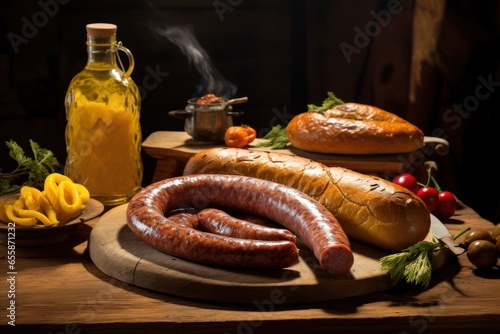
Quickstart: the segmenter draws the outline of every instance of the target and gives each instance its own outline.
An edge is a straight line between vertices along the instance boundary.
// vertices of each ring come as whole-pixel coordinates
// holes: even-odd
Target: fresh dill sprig
[[[432,241],[421,241],[397,253],[385,256],[379,259],[381,266],[381,270],[389,274],[391,279],[398,280],[404,280],[406,283],[428,287],[432,274],[432,264],[434,260],[434,252],[438,249],[447,247],[444,243],[439,240],[431,233]],[[454,240],[470,230],[469,226],[453,236]]]
[[[286,134],[286,127],[282,129],[281,125],[276,125],[262,138],[267,140],[259,143],[255,147],[270,147],[273,149],[281,149],[285,148],[288,144],[289,140]]]
[[[313,104],[308,104],[308,111],[311,112],[322,112],[327,110],[335,106],[336,105],[342,104],[345,102],[344,101],[334,95],[333,92],[327,92],[327,97],[323,102],[321,106],[317,106]]]
[[[436,243],[427,241],[421,241],[398,253],[388,255],[379,259],[381,266],[381,270],[388,272],[391,278],[395,280],[403,280],[411,284],[422,285],[427,288],[431,280],[432,270],[432,262],[434,258],[434,251],[444,246],[440,243]]]

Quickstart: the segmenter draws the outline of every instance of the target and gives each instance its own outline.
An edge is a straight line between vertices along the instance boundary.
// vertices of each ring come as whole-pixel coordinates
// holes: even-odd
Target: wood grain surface
[[[354,264],[348,274],[333,276],[321,269],[312,252],[299,241],[300,259],[299,264],[280,270],[248,270],[220,268],[181,259],[156,250],[139,239],[126,225],[126,203],[105,213],[91,233],[89,241],[89,254],[95,265],[105,273],[124,282],[140,287],[181,297],[216,302],[251,304],[255,300],[269,299],[273,296],[280,296],[284,303],[312,303],[362,295],[385,290],[395,286],[396,282],[390,279],[386,273],[380,271],[379,258],[389,253],[360,243],[351,242],[354,255]],[[439,268],[445,263],[441,262]]]
[[[325,164],[329,166],[340,166],[363,172],[370,172],[375,173],[391,171],[400,171],[405,169],[405,161],[410,162],[411,156],[405,153],[401,159],[400,155],[393,154],[375,155],[345,155],[323,154],[303,151],[292,147],[285,149],[274,149],[271,151],[291,155],[296,155],[311,159]],[[158,131],[149,135],[143,143],[142,147],[146,153],[153,157],[158,159],[167,158],[175,159],[182,163],[186,163],[193,155],[205,149],[224,146],[224,142],[220,143],[201,142],[193,140],[186,132],[180,131]],[[258,144],[264,142],[265,140],[258,138],[247,147],[255,150],[270,151],[271,149],[267,147],[257,147]]]
[[[290,146],[284,149],[272,149],[273,152],[304,157],[324,164],[328,166],[340,166],[364,173],[371,173],[375,174],[386,173],[400,173],[409,169],[416,160],[420,159],[420,155],[411,153],[397,154],[381,154],[359,155],[333,154],[323,154],[304,151]],[[195,154],[205,149],[225,146],[224,142],[218,143],[196,141],[183,131],[157,131],[149,135],[142,144],[142,147],[147,154],[154,158],[159,159],[159,164],[164,163],[162,160],[172,159],[179,163],[179,169]],[[424,137],[427,151],[435,151],[442,155],[448,154],[448,143],[440,138],[430,137]],[[247,147],[256,150],[267,151],[271,151],[270,147],[257,147],[257,145],[266,141],[262,138],[258,138]]]
[[[8,264],[7,247],[0,246],[0,267],[3,268],[0,304],[4,319],[0,324],[0,332],[5,333],[91,333],[113,334],[140,333],[157,334],[166,333],[199,334],[203,333],[234,334],[243,333],[266,334],[285,332],[290,334],[347,332],[358,333],[476,333],[484,329],[491,333],[500,331],[499,270],[486,271],[476,270],[463,255],[434,272],[429,289],[404,284],[379,292],[318,303],[296,304],[282,304],[282,298],[256,299],[251,305],[221,303],[196,300],[153,291],[124,282],[104,273],[94,264],[89,255],[88,239],[91,232],[101,222],[102,216],[80,225],[74,236],[64,243],[38,248],[16,248],[15,278],[15,303],[16,327],[7,324],[6,309],[9,305],[7,279]],[[493,224],[477,215],[475,211],[460,202],[458,212],[445,223],[453,234],[468,226],[475,228],[492,228]]]

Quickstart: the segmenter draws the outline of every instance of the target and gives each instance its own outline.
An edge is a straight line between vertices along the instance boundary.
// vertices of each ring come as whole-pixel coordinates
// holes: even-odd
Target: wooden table
[[[87,239],[92,228],[100,219],[96,218],[80,226],[75,236],[63,244],[34,249],[17,248],[15,256],[15,298],[7,298],[8,290],[12,288],[6,279],[13,275],[8,275],[7,250],[5,246],[0,246],[2,275],[0,307],[3,313],[0,325],[2,333],[169,333],[275,333],[279,332],[294,333],[373,332],[388,333],[453,333],[476,332],[480,329],[500,330],[499,270],[482,272],[474,269],[464,255],[435,272],[430,288],[425,290],[419,287],[402,285],[387,291],[357,297],[314,304],[282,305],[266,300],[256,300],[254,305],[236,305],[201,302],[153,292],[132,286],[105,275],[92,263],[87,251]],[[472,209],[462,205],[455,216],[446,224],[453,233],[467,226],[476,227],[493,227],[491,223],[479,217]],[[7,324],[7,302],[15,300],[15,328]]]
[[[100,217],[80,225],[75,236],[62,244],[40,248],[15,248],[15,274],[9,274],[7,246],[0,246],[0,265],[2,269],[0,308],[4,312],[0,326],[1,333],[175,333],[219,333],[224,334],[257,333],[332,333],[336,332],[369,333],[475,333],[480,329],[500,330],[500,275],[499,270],[477,271],[468,261],[465,255],[455,259],[434,273],[429,289],[401,284],[387,291],[326,302],[292,305],[287,305],[271,300],[255,300],[254,305],[240,305],[203,302],[155,292],[136,287],[109,277],[98,269],[89,257],[87,240],[92,229],[99,221]],[[451,232],[455,233],[468,226],[475,228],[493,228],[492,223],[479,217],[472,209],[460,202],[456,214],[446,223]],[[9,326],[8,309],[11,301],[15,302],[15,327]],[[9,295],[9,289],[16,294]]]
[[[435,154],[446,155],[449,149],[449,143],[445,140],[435,137],[425,137],[423,148],[414,152],[399,154],[359,155],[321,154],[300,150],[290,146],[284,149],[274,149],[256,146],[266,140],[258,138],[247,147],[256,150],[277,152],[284,154],[301,156],[324,164],[328,166],[340,166],[363,173],[376,174],[386,178],[405,172],[427,174],[426,169],[434,163],[428,159]],[[157,159],[156,167],[152,182],[160,180],[172,175],[181,174],[186,162],[196,153],[205,149],[224,146],[224,143],[215,143],[194,141],[185,131],[159,131],[151,134],[144,140],[142,147],[145,152],[152,157]]]

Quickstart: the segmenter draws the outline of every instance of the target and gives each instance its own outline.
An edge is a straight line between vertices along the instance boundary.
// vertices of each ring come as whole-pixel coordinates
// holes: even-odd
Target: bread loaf
[[[416,195],[404,188],[378,177],[370,176],[339,167],[331,167],[303,158],[278,153],[232,148],[216,148],[202,151],[191,158],[184,169],[184,174],[230,174],[251,176],[290,186],[303,192],[322,203],[330,211],[334,214],[349,238],[389,251],[399,251],[421,241],[427,236],[430,226],[430,216],[426,206]]]
[[[321,112],[307,112],[296,115],[286,126],[287,137],[294,147],[311,152],[337,154],[376,154],[407,153],[421,148],[424,144],[424,133],[414,125],[394,114],[372,106],[355,103],[344,103]]]

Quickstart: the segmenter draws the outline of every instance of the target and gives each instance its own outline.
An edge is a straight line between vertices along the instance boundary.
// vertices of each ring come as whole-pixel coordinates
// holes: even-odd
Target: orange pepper
[[[253,141],[256,137],[256,131],[252,128],[243,124],[242,126],[234,126],[230,127],[226,130],[224,138],[226,146],[236,148],[242,148],[246,146]]]

